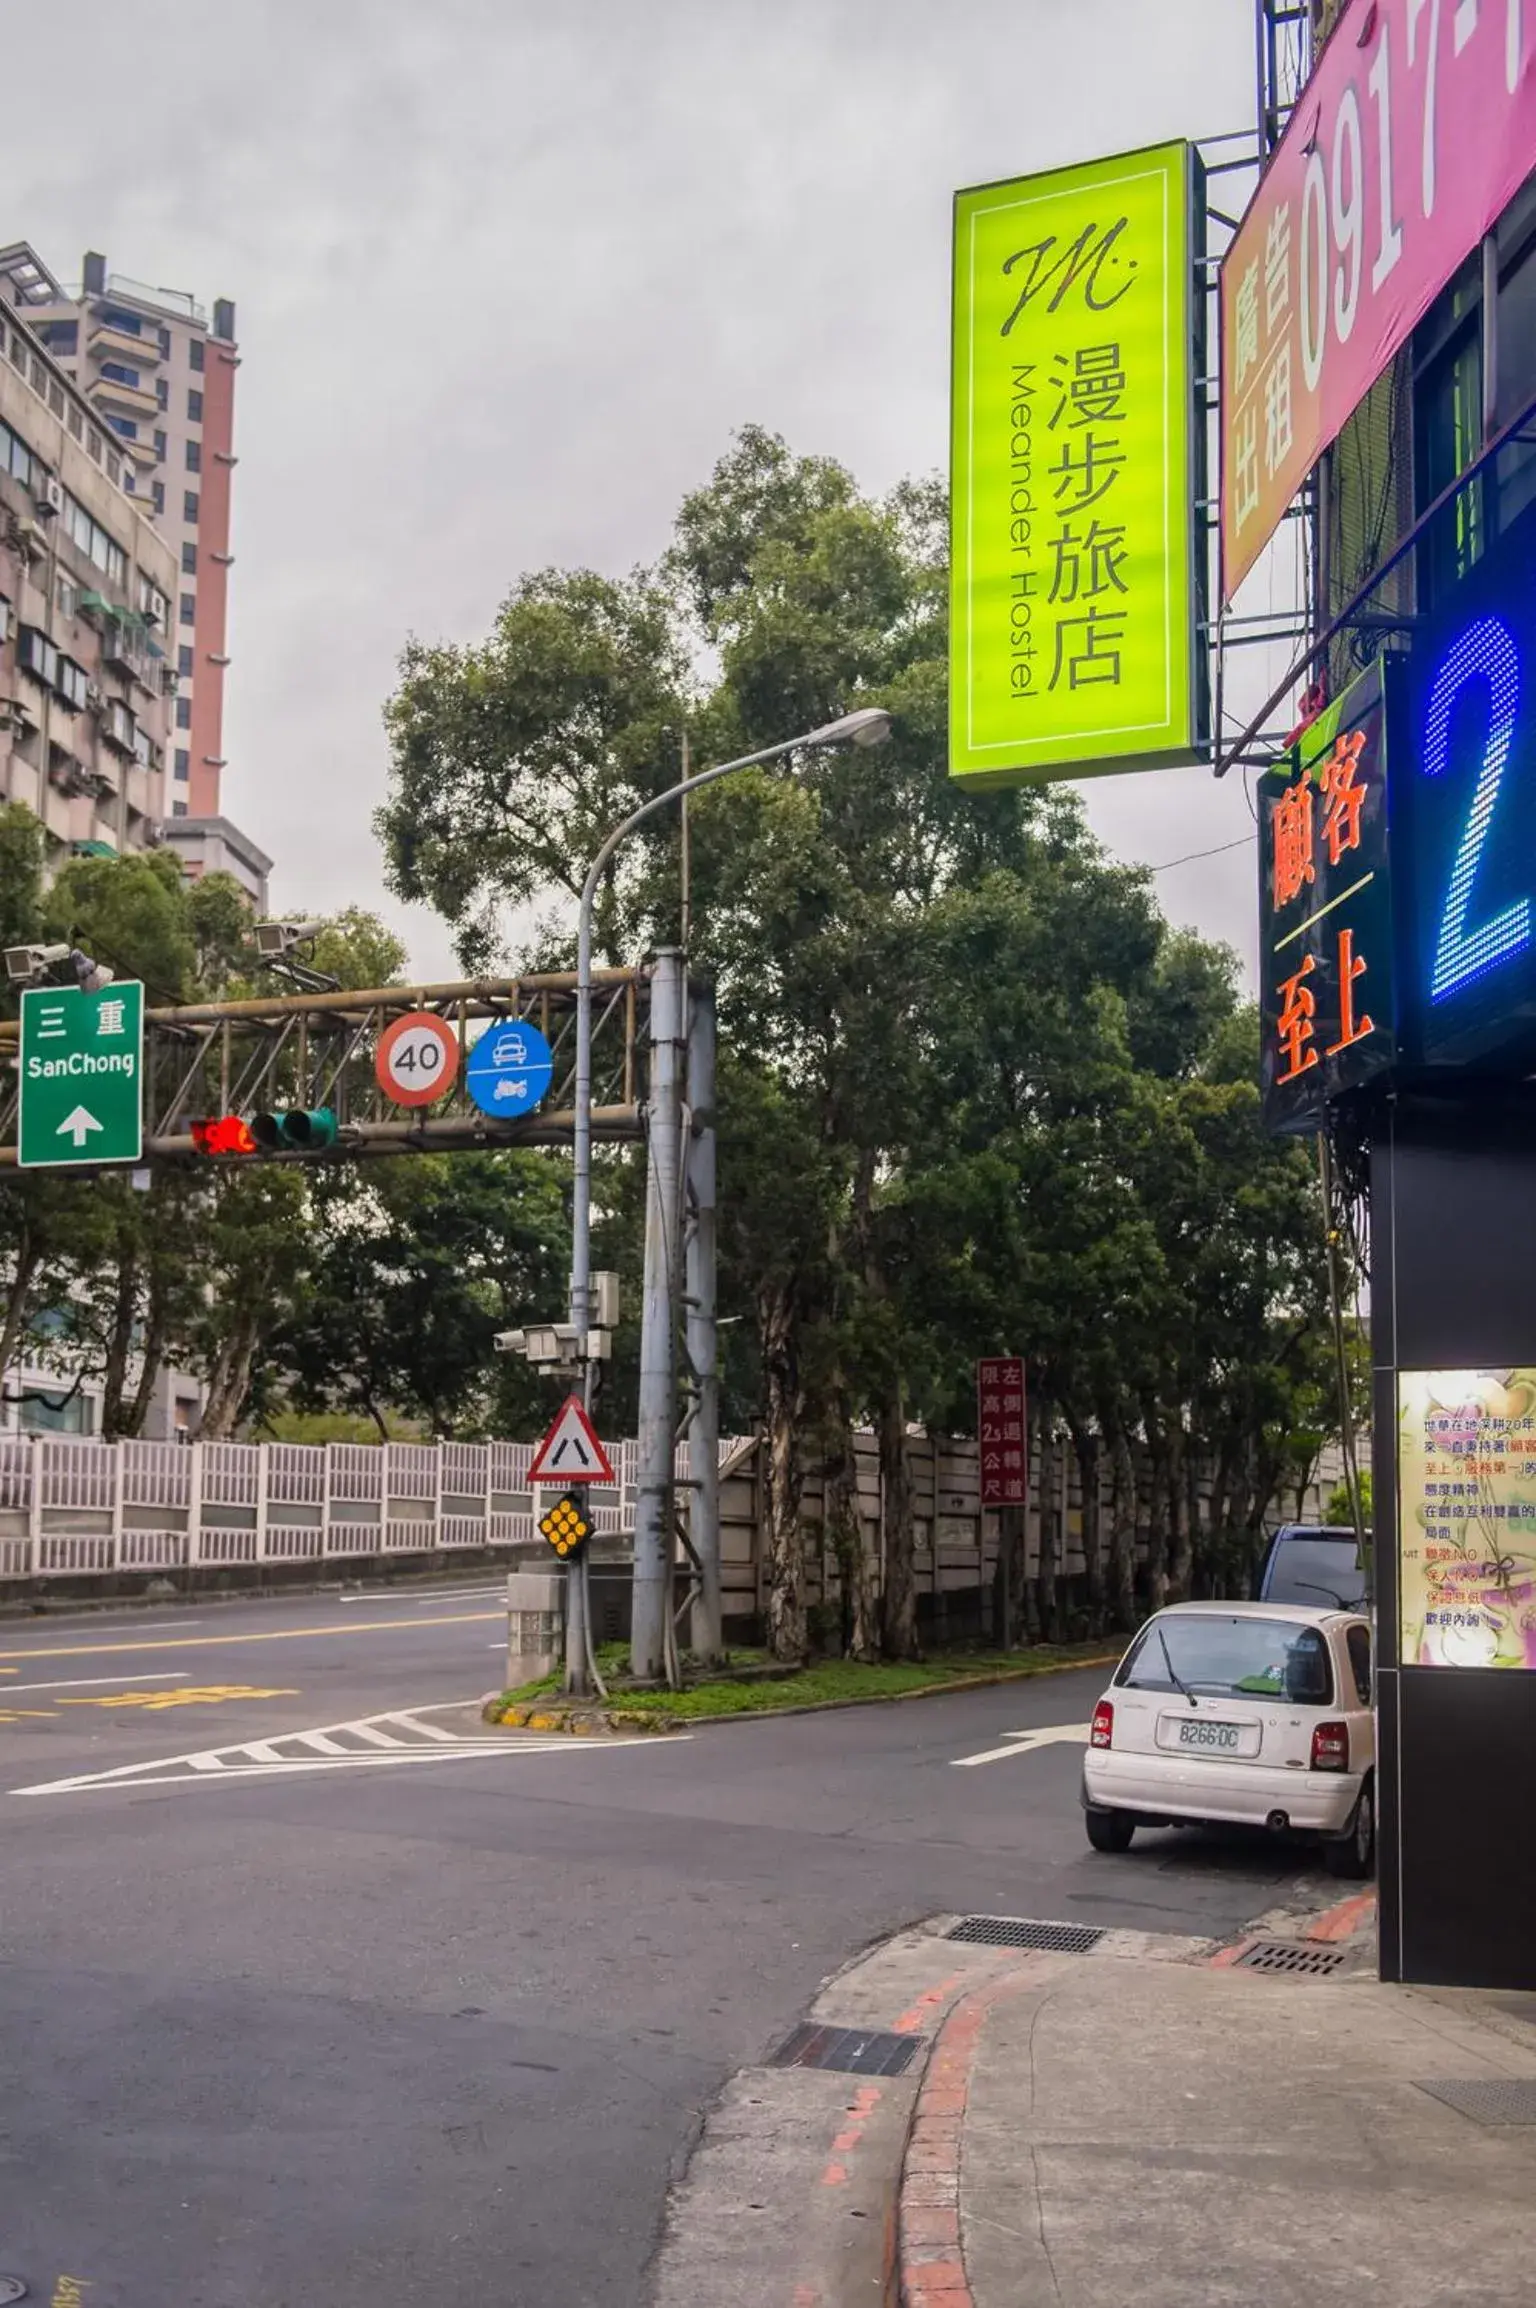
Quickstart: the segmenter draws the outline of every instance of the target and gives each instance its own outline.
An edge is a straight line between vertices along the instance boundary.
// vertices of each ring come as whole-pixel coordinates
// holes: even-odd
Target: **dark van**
[[[1358,1608],[1366,1602],[1366,1573],[1353,1527],[1285,1524],[1275,1533],[1261,1572],[1255,1599],[1262,1602]]]

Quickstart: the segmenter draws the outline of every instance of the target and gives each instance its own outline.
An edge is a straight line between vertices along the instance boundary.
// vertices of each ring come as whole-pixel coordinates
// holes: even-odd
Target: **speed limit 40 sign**
[[[376,1055],[376,1076],[380,1087],[391,1102],[404,1107],[427,1106],[443,1096],[456,1079],[460,1060],[459,1042],[451,1027],[430,1012],[412,1012],[395,1019],[380,1038]]]

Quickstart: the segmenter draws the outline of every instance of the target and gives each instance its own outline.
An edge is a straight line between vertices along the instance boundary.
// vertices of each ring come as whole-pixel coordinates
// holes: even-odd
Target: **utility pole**
[[[682,1178],[681,1113],[686,977],[682,952],[670,947],[653,956],[650,1010],[650,1092],[647,1104],[648,1155],[639,1384],[637,1472],[631,1652],[633,1671],[641,1679],[657,1678],[665,1669],[673,1527],[676,1377],[676,1309],[681,1266]]]
[[[685,1344],[693,1384],[688,1426],[689,1532],[698,1567],[699,1585],[691,1619],[690,1647],[701,1660],[718,1659],[723,1647],[719,1507],[719,1385],[717,1372],[716,1061],[716,1020],[713,988],[690,988],[686,1098],[691,1122],[686,1157],[688,1220],[685,1236]]]

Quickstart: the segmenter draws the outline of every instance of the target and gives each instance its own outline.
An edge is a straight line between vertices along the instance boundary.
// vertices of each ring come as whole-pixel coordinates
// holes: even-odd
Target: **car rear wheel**
[[[1346,1837],[1325,1846],[1324,1855],[1327,1869],[1333,1876],[1353,1880],[1365,1880],[1374,1872],[1376,1835],[1373,1782],[1368,1779],[1363,1787]]]
[[[1123,1853],[1130,1848],[1136,1825],[1128,1814],[1104,1809],[1088,1809],[1085,1814],[1087,1836],[1093,1850],[1104,1853]]]

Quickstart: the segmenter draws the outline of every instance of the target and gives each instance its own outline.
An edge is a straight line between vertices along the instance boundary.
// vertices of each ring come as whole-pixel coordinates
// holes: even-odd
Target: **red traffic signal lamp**
[[[248,1123],[239,1116],[228,1115],[222,1117],[193,1120],[190,1126],[195,1152],[209,1156],[252,1155],[258,1152],[258,1143]]]

